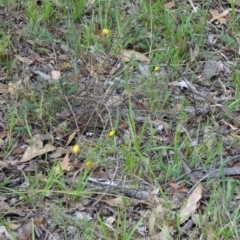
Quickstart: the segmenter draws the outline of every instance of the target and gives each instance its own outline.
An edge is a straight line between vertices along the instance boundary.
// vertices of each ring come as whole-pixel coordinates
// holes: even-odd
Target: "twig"
[[[203,180],[207,178],[211,175],[217,172],[219,172],[219,169],[216,169],[208,173],[194,184],[192,188],[188,191],[188,195],[191,194],[198,184],[202,182]]]
[[[222,112],[229,118],[234,120],[237,121],[238,124],[240,124],[240,120],[239,117],[234,114],[233,114],[225,109],[224,108],[222,105],[217,103],[217,101],[210,97],[209,97],[205,94],[199,91],[194,87],[192,87],[190,83],[185,79],[183,77],[183,79],[191,93],[196,95],[204,99],[209,103],[212,104],[212,107],[216,107]],[[180,75],[181,77],[181,74]]]
[[[218,169],[216,169],[208,173],[195,183],[193,187],[189,190],[188,194],[189,194],[194,190],[197,185],[205,179],[214,174],[214,175],[221,170]],[[235,173],[234,170],[235,169],[231,168],[233,170],[230,172],[226,171],[230,168],[224,168],[224,171],[225,175],[232,175],[237,174],[237,170]],[[229,159],[225,162],[223,163],[226,164],[228,162],[235,160],[239,158],[240,158],[240,155],[237,155]],[[236,169],[239,170],[239,169],[240,168]]]
[[[193,0],[188,0],[193,9],[194,12],[197,12],[197,10],[194,5],[192,1]]]
[[[101,200],[106,194],[109,190],[111,185],[114,183],[113,181],[116,175],[118,168],[118,161],[117,163],[117,167],[116,165],[115,170],[113,176],[109,185],[105,191],[99,198],[99,199],[92,204],[92,206],[95,206],[100,200],[101,202]]]

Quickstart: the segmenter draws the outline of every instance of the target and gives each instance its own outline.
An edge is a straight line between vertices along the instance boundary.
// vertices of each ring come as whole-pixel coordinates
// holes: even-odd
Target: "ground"
[[[190,0],[163,1],[135,0],[131,1],[71,0],[0,0],[0,180],[0,207],[1,211],[0,226],[0,239],[44,239],[48,240],[67,239],[113,239],[117,240],[144,239],[240,239],[239,222],[240,130],[240,109],[239,20],[240,3],[236,0],[212,0],[206,1]]]

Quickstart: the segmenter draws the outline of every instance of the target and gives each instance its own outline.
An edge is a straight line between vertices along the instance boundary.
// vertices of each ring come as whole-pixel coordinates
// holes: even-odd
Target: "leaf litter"
[[[123,207],[127,209],[125,218],[129,229],[138,229],[130,239],[173,239],[177,236],[184,236],[186,240],[195,229],[192,223],[201,226],[199,214],[206,216],[203,200],[210,198],[206,180],[223,176],[230,176],[237,179],[240,174],[238,163],[239,156],[235,140],[239,135],[238,109],[229,113],[224,104],[229,100],[237,100],[235,91],[228,80],[232,74],[230,60],[235,61],[234,55],[217,45],[221,40],[214,27],[207,26],[212,32],[206,36],[209,46],[204,49],[205,57],[201,53],[202,47],[199,43],[189,44],[190,72],[195,71],[194,78],[185,78],[181,72],[189,70],[180,67],[180,72],[172,73],[172,68],[164,63],[156,73],[152,74],[152,65],[158,66],[158,62],[151,63],[151,52],[146,53],[138,47],[121,50],[116,57],[98,52],[97,46],[90,46],[88,54],[79,56],[76,62],[68,56],[75,51],[72,47],[58,41],[57,31],[61,36],[64,31],[61,26],[55,26],[56,38],[53,42],[43,41],[38,39],[21,41],[26,33],[24,26],[27,18],[24,12],[8,7],[9,13],[12,17],[16,32],[12,31],[12,44],[6,57],[12,62],[13,75],[10,79],[6,67],[1,68],[0,98],[1,110],[1,157],[4,159],[1,164],[2,196],[11,193],[11,197],[1,198],[1,205],[9,228],[0,225],[0,237],[11,239],[10,229],[16,238],[27,239],[34,234],[36,239],[55,239],[53,235],[63,239],[64,233],[64,222],[57,224],[53,222],[60,216],[69,220],[66,233],[69,239],[80,236],[83,228],[70,222],[82,220],[94,223],[92,239],[103,239],[100,218],[112,237],[118,226],[118,211]],[[199,152],[199,163],[190,165],[193,155],[188,146],[193,146],[200,149],[205,147],[205,151],[215,150],[219,133],[223,134],[223,148],[236,145],[233,150],[235,156],[217,152],[212,164],[206,167],[207,157]],[[180,182],[180,178],[166,179],[163,172],[174,161],[175,156],[179,157],[184,172],[191,182]],[[163,109],[155,111],[153,107],[157,100],[152,101],[149,92],[143,91],[149,78],[154,78],[152,92],[157,91],[158,96],[167,90],[170,94],[167,103],[159,102]],[[211,24],[219,23],[227,25],[230,20],[230,9],[220,10],[214,5],[209,11],[212,18],[208,19]],[[114,33],[104,28],[104,36],[95,32],[98,42],[108,47],[107,36]],[[177,10],[179,2],[171,1],[162,6],[169,12]],[[26,194],[31,181],[38,176],[36,193]],[[177,152],[173,144],[179,132],[182,138],[181,151]],[[134,90],[130,93],[126,91],[126,80],[123,73],[126,69],[129,75],[129,84]],[[136,163],[132,174],[127,174],[136,156],[141,156],[143,161]],[[153,180],[146,169],[150,169],[152,162],[159,164],[152,172],[157,177]],[[64,210],[56,213],[56,198],[63,202]],[[222,157],[227,158],[231,165],[219,168]],[[111,142],[108,157],[103,151],[105,142]],[[176,114],[184,110],[187,117],[182,122]],[[42,206],[38,208],[28,203],[27,198],[34,202],[38,200]],[[131,8],[125,6],[127,12],[131,14],[138,10],[138,5]],[[81,149],[75,153],[71,153],[72,146],[80,143]],[[181,226],[178,230],[174,214],[179,214]],[[125,157],[119,150],[129,145]],[[56,176],[56,185],[51,185],[51,176]],[[213,127],[208,127],[206,119],[213,121]],[[201,123],[201,129],[197,137],[197,123]],[[130,156],[134,151],[133,145],[137,148],[137,155]],[[164,209],[165,204],[171,205],[171,211]],[[217,59],[207,57],[209,53],[216,55]],[[93,163],[88,169],[86,163],[94,159]],[[5,16],[4,9],[1,5],[1,16]],[[131,163],[126,167],[128,157]],[[204,60],[197,68],[195,65]],[[190,139],[188,144],[184,136]],[[169,220],[162,221],[162,216]],[[13,193],[21,191],[22,195]]]

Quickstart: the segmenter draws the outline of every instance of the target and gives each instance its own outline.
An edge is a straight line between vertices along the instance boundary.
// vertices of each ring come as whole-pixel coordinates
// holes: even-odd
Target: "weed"
[[[167,237],[174,221],[179,232],[182,227],[178,216],[176,216],[168,189],[168,183],[181,177],[183,173],[183,162],[178,153],[182,152],[186,162],[192,168],[202,167],[206,171],[220,164],[220,179],[208,179],[202,184],[211,190],[210,198],[199,203],[201,207],[196,211],[197,219],[194,229],[188,232],[190,240],[202,237],[216,239],[240,239],[237,225],[239,221],[239,206],[234,205],[238,185],[235,180],[226,179],[224,175],[224,166],[226,162],[224,150],[229,137],[222,136],[219,118],[215,110],[210,117],[200,118],[196,115],[191,116],[183,110],[187,106],[202,103],[203,99],[194,98],[192,92],[185,97],[184,89],[180,92],[169,89],[168,83],[179,78],[179,71],[194,72],[195,77],[201,70],[203,61],[211,57],[218,58],[215,45],[210,47],[210,51],[206,51],[208,31],[211,27],[219,36],[219,40],[224,47],[238,49],[237,33],[239,29],[236,0],[229,1],[231,8],[231,21],[229,30],[224,31],[218,25],[208,24],[208,11],[212,1],[202,1],[197,11],[193,11],[193,6],[186,1],[182,3],[176,0],[174,8],[166,9],[164,0],[152,1],[144,0],[134,1],[97,1],[75,0],[43,1],[29,0],[23,2],[2,0],[1,6],[15,6],[7,9],[14,20],[12,25],[7,23],[0,29],[0,60],[3,65],[0,82],[8,87],[8,81],[20,73],[31,74],[31,80],[24,89],[18,89],[16,98],[1,92],[0,97],[9,102],[7,127],[3,126],[8,132],[7,139],[2,141],[6,145],[0,146],[4,153],[4,159],[12,161],[11,153],[17,144],[26,144],[24,136],[34,139],[35,134],[51,134],[51,141],[58,147],[71,152],[65,144],[75,121],[75,126],[86,117],[87,123],[83,121],[84,131],[80,128],[71,143],[74,162],[86,162],[72,174],[61,169],[60,158],[52,159],[46,153],[42,158],[47,168],[40,174],[38,167],[32,173],[26,173],[24,169],[28,163],[17,166],[23,173],[24,188],[7,187],[12,180],[12,176],[4,179],[1,184],[2,191],[18,198],[15,208],[24,203],[35,213],[36,209],[43,209],[46,203],[50,202],[51,208],[47,214],[54,222],[53,229],[57,228],[63,239],[69,239],[80,235],[85,239],[94,239],[96,231],[101,234],[97,238],[130,240],[134,238],[139,226],[145,222],[152,205],[146,211],[146,216],[141,210],[146,208],[141,205],[140,217],[129,227],[130,220],[129,211],[124,204],[114,208],[114,221],[110,227],[115,229],[114,233],[109,230],[108,219],[99,212],[97,207],[92,209],[96,217],[92,222],[86,218],[79,221],[67,212],[68,204],[77,204],[87,197],[91,203],[97,193],[102,196],[103,192],[96,193],[87,190],[87,184],[90,176],[99,176],[98,167],[114,170],[116,174],[112,180],[116,182],[119,170],[125,181],[129,178],[146,179],[150,183],[156,184],[165,202],[160,204],[161,214],[156,215],[153,209],[151,215],[154,219],[154,230],[165,232]],[[30,70],[41,64],[59,70],[58,63],[62,61],[62,54],[64,59],[70,59],[68,68],[59,81],[51,84],[34,75]],[[237,64],[233,68],[232,81],[226,81],[225,95],[231,90],[236,88],[236,98],[226,103],[229,111],[239,112],[240,86],[240,75]],[[150,63],[146,63],[150,74],[139,74],[140,63],[134,60],[121,64],[119,55],[123,49],[142,53],[150,59]],[[190,57],[188,45],[191,41],[201,49],[195,63],[189,62]],[[169,131],[157,131],[153,123],[154,119],[160,119],[169,123]],[[18,64],[12,59],[17,54],[34,61],[30,65]],[[97,95],[93,112],[83,117],[87,111],[92,111],[81,97],[82,93],[89,102]],[[61,113],[73,105],[71,114],[78,116],[73,121],[72,116],[63,118]],[[119,96],[119,104],[112,106],[104,100]],[[99,107],[99,100],[107,109],[110,116],[114,111],[114,117],[104,117],[105,112]],[[137,105],[141,103],[137,93],[143,97],[147,107],[139,110]],[[112,196],[105,194],[98,206],[106,204]],[[238,134],[237,130],[231,134],[236,140],[231,142],[231,147],[238,144]],[[73,85],[68,79],[73,74],[78,74],[79,78]],[[32,219],[30,236],[35,240],[34,223]],[[89,210],[84,204],[81,211],[74,209],[80,215]],[[228,52],[220,57],[232,60],[235,56],[229,56]],[[98,120],[89,127],[90,120],[95,121],[93,114],[97,115]],[[15,44],[13,49],[13,37],[17,39],[21,49]],[[127,127],[118,126],[122,119],[127,123]],[[39,163],[39,159],[33,158],[29,164]],[[202,82],[203,88],[213,83],[211,79],[206,85]],[[109,83],[109,91],[105,91],[105,82]],[[97,72],[91,72],[89,65],[94,69],[96,64]],[[68,97],[78,99],[66,103]],[[2,225],[7,225],[5,219],[0,218]],[[71,174],[72,184],[66,179]],[[189,186],[188,182],[182,180],[185,186]],[[7,71],[8,79],[2,76]],[[22,14],[12,14],[12,10]],[[225,132],[231,132],[230,126]],[[99,138],[96,131],[100,131]],[[193,126],[189,124],[193,120]]]

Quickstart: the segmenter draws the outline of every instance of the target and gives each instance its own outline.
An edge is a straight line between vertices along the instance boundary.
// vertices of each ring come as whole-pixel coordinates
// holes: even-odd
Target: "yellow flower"
[[[160,70],[160,67],[159,66],[155,66],[154,71],[156,72]]]
[[[87,160],[85,164],[86,167],[91,167],[92,165],[92,161],[91,160]]]
[[[102,28],[102,32],[104,35],[108,35],[109,33],[109,29],[104,28],[103,30]]]
[[[110,137],[111,137],[115,136],[115,132],[116,134],[115,130],[111,130],[108,135]]]
[[[74,154],[78,154],[80,151],[80,147],[78,145],[74,145],[72,148],[72,153]]]

